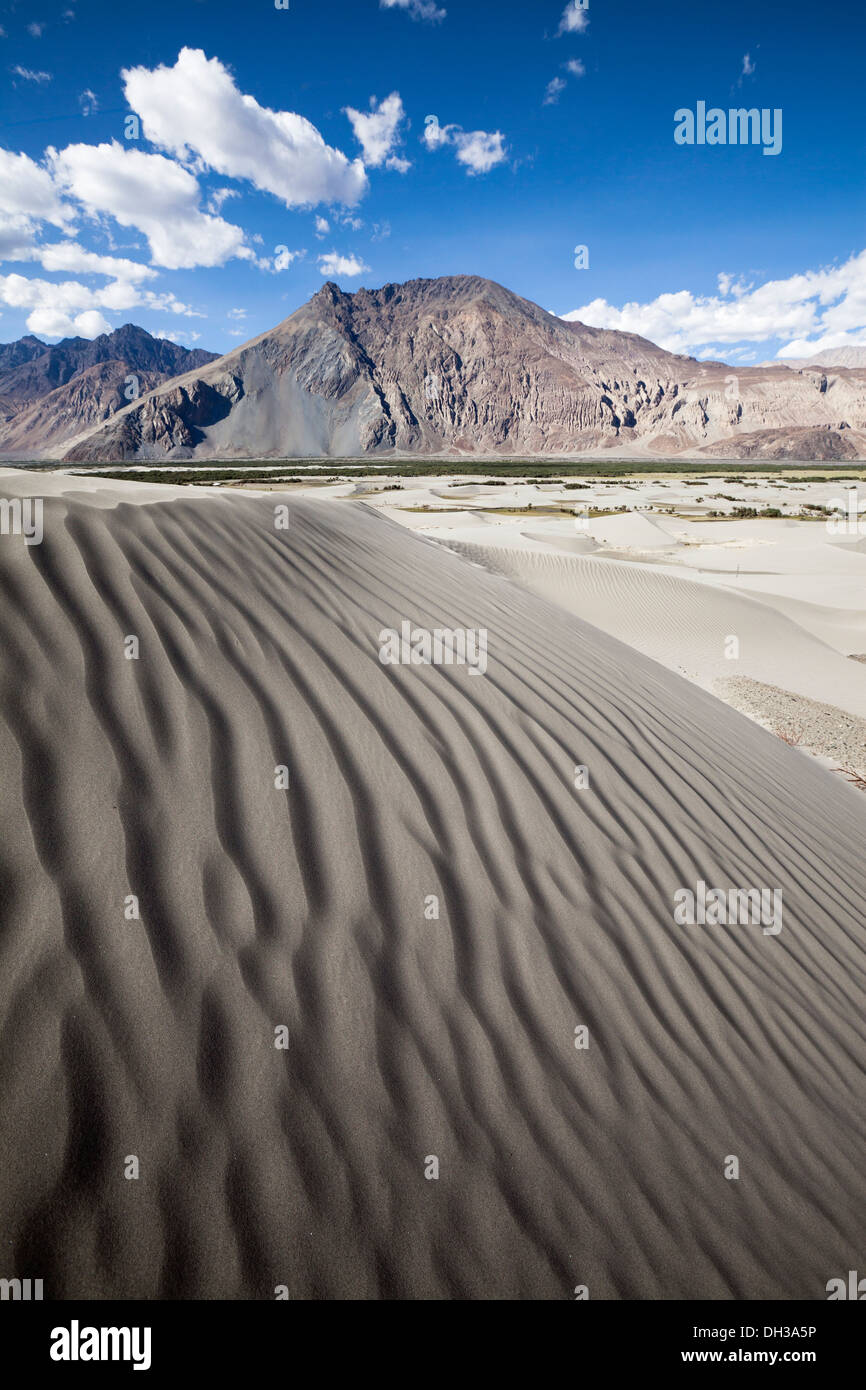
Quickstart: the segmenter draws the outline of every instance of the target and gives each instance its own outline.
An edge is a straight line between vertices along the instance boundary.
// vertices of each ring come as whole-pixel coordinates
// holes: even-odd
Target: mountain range
[[[200,349],[190,350],[154,336],[129,323],[110,334],[101,335],[94,339],[68,338],[50,346],[32,335],[0,347],[0,452],[7,454],[55,454],[66,441],[88,428],[96,428],[130,402],[129,392],[145,393],[180,374],[202,368],[218,355]]]
[[[286,320],[222,357],[188,352],[130,327],[90,344],[74,339],[28,358],[27,338],[0,352],[0,401],[9,375],[36,370],[40,380],[52,380],[46,354],[78,352],[81,365],[1,427],[0,450],[33,450],[71,462],[373,456],[567,456],[610,451],[624,457],[668,456],[845,461],[866,457],[866,368],[770,365],[745,368],[673,354],[636,335],[567,322],[491,281],[476,276],[451,276],[346,293],[330,282]],[[128,404],[122,397],[124,368],[141,376],[142,395]],[[157,356],[146,355],[147,344],[158,344]]]
[[[795,369],[812,365],[836,368],[866,368],[866,347],[853,345],[822,350],[804,358],[785,358],[785,365]]]

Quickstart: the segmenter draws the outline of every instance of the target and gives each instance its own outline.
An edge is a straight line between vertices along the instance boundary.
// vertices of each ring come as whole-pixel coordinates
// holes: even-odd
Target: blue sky
[[[672,349],[746,362],[866,340],[866,131],[861,94],[866,23],[860,6],[732,0],[719,7],[671,0],[661,7],[620,0],[531,0],[291,0],[287,11],[266,0],[148,0],[148,4],[25,0],[0,7],[0,340],[96,333],[130,320],[179,341],[225,351],[284,318],[331,278],[347,290],[423,276],[470,272],[491,277],[555,312],[643,334]],[[676,145],[674,112],[705,106],[782,110],[782,149],[769,157],[759,145]],[[575,269],[575,246],[588,247],[589,268]],[[139,139],[127,139],[129,114],[139,116]]]

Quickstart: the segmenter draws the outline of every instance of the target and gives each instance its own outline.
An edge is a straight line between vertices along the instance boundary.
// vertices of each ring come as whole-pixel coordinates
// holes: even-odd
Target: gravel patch
[[[732,677],[715,682],[716,693],[741,712],[751,715],[784,740],[817,756],[829,759],[839,768],[866,776],[866,720],[838,708],[747,677]]]

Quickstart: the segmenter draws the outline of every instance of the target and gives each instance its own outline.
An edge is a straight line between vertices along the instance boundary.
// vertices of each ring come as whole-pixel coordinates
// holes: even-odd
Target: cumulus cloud
[[[804,356],[828,347],[866,344],[866,249],[838,266],[803,273],[753,286],[724,273],[718,276],[718,294],[698,297],[687,290],[664,294],[646,303],[630,302],[618,308],[599,298],[562,317],[595,326],[640,334],[670,351],[695,354],[707,351],[708,345],[750,342],[758,344],[782,338],[788,340],[776,353],[778,358]]]
[[[215,214],[220,214],[224,202],[232,198],[237,198],[241,196],[240,191],[229,187],[223,187],[210,192],[207,201],[207,210]]]
[[[381,167],[387,160],[390,168],[394,163],[389,159],[395,146],[398,142],[399,128],[405,116],[402,100],[398,92],[394,91],[379,104],[374,96],[370,98],[370,112],[362,112],[351,107],[345,108],[345,113],[349,119],[356,139],[362,148],[365,163],[371,167]]]
[[[323,276],[353,278],[369,271],[370,267],[355,256],[344,256],[334,251],[330,253],[324,254],[319,257],[319,267]]]
[[[46,222],[63,229],[74,220],[73,210],[62,204],[49,173],[27,156],[0,149],[0,260],[30,259],[38,226]]]
[[[208,59],[202,50],[183,48],[173,68],[162,65],[152,70],[141,66],[121,72],[127,102],[140,117],[146,139],[202,172],[207,168],[225,176],[249,181],[254,187],[278,197],[287,207],[311,206],[323,202],[355,205],[367,192],[368,180],[361,159],[351,161],[340,151],[327,145],[316,127],[297,113],[270,110],[239,90],[231,74],[218,59]]]
[[[29,311],[26,322],[29,331],[41,336],[54,337],[70,334],[92,337],[110,330],[110,325],[97,308],[97,293],[78,282],[69,281],[56,284],[39,279],[32,279],[16,274],[0,276],[0,302],[10,307]]]
[[[27,32],[34,38],[40,38],[42,35],[46,26],[42,23],[34,21],[27,25]]]
[[[242,229],[200,209],[200,187],[191,173],[164,156],[128,149],[115,141],[97,146],[79,144],[48,152],[56,183],[94,216],[110,215],[123,227],[135,227],[148,239],[153,263],[171,269],[221,265],[234,256],[252,260],[253,254],[245,245]]]
[[[563,13],[558,30],[559,35],[584,32],[588,26],[589,22],[587,11],[588,5],[583,5],[580,0],[570,0]]]
[[[295,259],[302,258],[306,254],[304,250],[291,250],[285,246],[276,247],[276,253],[273,264],[273,268],[275,272],[280,272],[289,268]]]
[[[578,78],[584,76],[586,70],[582,61],[578,59],[570,59],[565,65],[566,70],[573,76]]]
[[[203,317],[170,293],[159,293],[143,288],[129,279],[114,279],[102,286],[90,286],[74,280],[54,282],[18,274],[0,275],[0,303],[27,313],[26,324],[29,331],[49,338],[75,334],[89,338],[111,329],[102,311],[124,313],[138,307],[180,315]],[[98,274],[108,273],[105,266],[98,269],[92,264],[82,264],[81,269]],[[58,258],[47,269],[61,269]],[[113,262],[112,273],[122,264]],[[90,254],[77,248],[84,257]]]
[[[83,116],[88,117],[98,111],[99,107],[98,98],[90,89],[85,89],[79,96],[78,100],[82,111]]]
[[[47,336],[78,336],[90,339],[111,332],[111,324],[96,310],[85,311],[77,315],[68,326],[61,327],[62,319],[55,316],[50,309],[45,312],[44,316],[32,315],[32,319],[38,320],[35,324],[31,324],[31,331],[37,334],[41,333]]]
[[[747,52],[743,57],[742,70],[742,76],[751,76],[755,71],[755,64],[751,60],[750,56]]]
[[[477,174],[488,172],[492,168],[505,161],[507,154],[504,144],[504,137],[501,132],[488,133],[479,131],[469,133],[461,131],[456,137],[457,161],[467,167],[470,173]]]
[[[39,221],[46,221],[60,227],[74,219],[74,211],[63,203],[49,171],[24,154],[16,154],[0,148],[0,214],[7,213],[22,214]]]
[[[446,17],[447,11],[435,3],[435,0],[380,0],[380,9],[392,9],[397,8],[408,12],[413,19],[440,22]]]
[[[442,127],[435,115],[428,115],[425,120],[425,128],[422,140],[429,150],[436,150],[449,143],[452,138],[452,133],[461,128],[454,126]]]
[[[508,156],[502,132],[489,133],[482,131],[467,132],[458,125],[440,126],[437,116],[428,116],[425,121],[425,130],[421,140],[429,150],[437,150],[448,144],[455,148],[457,161],[464,165],[470,174],[481,174],[504,162]]]
[[[156,277],[157,272],[147,265],[124,258],[101,255],[87,250],[74,241],[65,241],[59,243],[44,245],[34,248],[32,258],[38,261],[44,270],[51,272],[65,272],[105,276],[132,284]]]
[[[315,220],[315,236],[320,239],[330,233],[330,225],[327,219],[322,216],[317,216]]]

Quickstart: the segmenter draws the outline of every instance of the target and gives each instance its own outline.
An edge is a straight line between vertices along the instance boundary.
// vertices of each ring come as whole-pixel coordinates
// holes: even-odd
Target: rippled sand
[[[0,537],[0,1037],[0,1276],[43,1277],[47,1297],[270,1297],[284,1284],[293,1298],[570,1298],[579,1283],[595,1298],[825,1298],[826,1280],[859,1266],[866,1243],[866,922],[866,798],[692,684],[555,606],[356,505],[292,501],[289,532],[274,531],[274,499],[235,495],[160,502],[48,497],[42,546]],[[404,621],[488,630],[489,671],[380,665],[377,634]],[[784,928],[676,926],[672,895],[696,884],[783,889]],[[740,1180],[724,1179],[725,1156],[739,1156]],[[140,660],[124,659],[126,635],[139,636]],[[575,790],[574,765],[588,767],[589,789]],[[139,897],[140,921],[124,918],[128,895]],[[275,789],[274,768],[285,764],[290,789]],[[123,1177],[130,1155],[141,1163],[138,1181]],[[589,1027],[589,1049],[574,1048],[579,1025]],[[439,898],[439,920],[424,916],[430,894]],[[288,1051],[273,1046],[279,1025],[288,1028]]]

